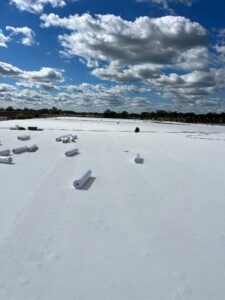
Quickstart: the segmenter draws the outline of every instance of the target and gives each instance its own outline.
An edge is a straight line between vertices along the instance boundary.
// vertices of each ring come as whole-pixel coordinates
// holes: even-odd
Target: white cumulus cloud
[[[66,5],[66,0],[11,0],[11,4],[15,5],[19,10],[37,14],[42,13],[43,10],[46,5],[51,5],[53,8],[58,7],[62,7]]]
[[[0,77],[11,78],[15,79],[24,80],[28,82],[38,83],[42,84],[43,83],[52,83],[63,82],[64,80],[62,73],[62,71],[52,68],[46,67],[42,67],[40,70],[36,71],[26,71],[4,62],[0,62]]]
[[[27,27],[18,27],[6,26],[6,30],[11,32],[10,36],[13,37],[13,36],[22,35],[21,41],[20,41],[23,45],[27,46],[31,46],[31,45],[35,44],[35,34],[33,30],[31,28]]]
[[[167,16],[159,18],[140,17],[133,21],[127,21],[118,16],[110,15],[98,15],[93,18],[90,14],[74,15],[67,18],[60,18],[58,15],[52,14],[41,16],[42,26],[47,27],[53,26],[66,28],[70,31],[68,34],[60,35],[59,40],[65,52],[68,56],[79,56],[87,60],[96,60],[108,62],[118,61],[122,64],[138,64],[142,63],[163,64],[175,64],[181,54],[191,48],[203,46],[207,44],[207,32],[201,25],[183,17]]]
[[[0,28],[0,47],[4,47],[7,48],[7,44],[10,40],[10,38],[4,35],[4,34]]]
[[[77,15],[72,15],[68,17],[61,17],[52,13],[48,15],[44,14],[41,17],[42,27],[60,27],[68,31],[64,34],[59,35],[58,39],[62,47],[62,51],[65,55],[70,57],[77,56],[91,68],[91,74],[101,79],[122,83],[141,82],[147,84],[153,89],[168,99],[179,101],[197,101],[219,90],[225,83],[220,78],[218,74],[223,74],[224,70],[222,66],[213,67],[213,58],[209,51],[208,36],[208,32],[203,26],[184,17],[176,16],[168,16],[156,18],[143,17],[139,17],[132,21],[125,20],[120,17],[112,15],[99,15],[93,16],[89,14]],[[223,52],[223,48],[217,48],[217,51]],[[191,2],[185,2],[187,5]]]

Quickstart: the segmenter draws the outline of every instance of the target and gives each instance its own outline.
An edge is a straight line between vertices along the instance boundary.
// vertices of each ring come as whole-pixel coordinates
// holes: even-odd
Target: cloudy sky
[[[158,109],[188,112],[225,112],[225,1],[221,0],[81,0],[1,0],[0,5],[0,107],[14,106],[19,108],[28,107],[38,108],[55,106],[59,108],[80,111],[103,111],[107,109],[118,111],[126,110],[131,112],[154,111]]]

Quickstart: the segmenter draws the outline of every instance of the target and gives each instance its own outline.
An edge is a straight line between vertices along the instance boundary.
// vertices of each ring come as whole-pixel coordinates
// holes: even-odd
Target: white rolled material
[[[139,152],[134,158],[134,162],[137,163],[141,163],[143,160],[140,155]]]
[[[38,150],[38,146],[35,144],[33,145],[29,147],[28,147],[27,151],[30,152],[34,152]]]
[[[71,142],[75,142],[77,138],[77,135],[71,135],[70,140]]]
[[[12,157],[10,157],[0,156],[0,163],[3,163],[8,164],[12,163]]]
[[[4,150],[0,151],[0,156],[9,156],[10,154],[10,150],[8,149],[6,150]]]
[[[63,137],[62,142],[65,143],[69,143],[70,140],[69,137]]]
[[[65,152],[65,156],[70,157],[75,155],[78,154],[79,151],[77,147],[76,149],[73,149]]]
[[[85,184],[91,176],[92,175],[92,171],[90,170],[87,171],[80,177],[76,179],[73,183],[74,187],[77,189],[81,189]]]
[[[13,149],[12,151],[14,154],[18,154],[23,153],[28,151],[28,147],[26,146],[22,147],[21,147]]]
[[[31,139],[30,138],[30,136],[28,135],[24,135],[22,136],[18,136],[17,139],[23,141]]]
[[[55,139],[57,142],[69,143],[70,142],[75,142],[76,138],[77,140],[77,135],[69,134],[64,135],[60,136]]]

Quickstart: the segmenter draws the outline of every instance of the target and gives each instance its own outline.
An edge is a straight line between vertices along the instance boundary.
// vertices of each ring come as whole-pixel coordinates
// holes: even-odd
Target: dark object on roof
[[[18,129],[19,130],[27,130],[23,127],[19,126]]]
[[[33,126],[28,126],[28,130],[30,130],[34,131],[38,130],[38,128]]]
[[[28,126],[28,130],[35,131],[42,131],[44,130],[35,126]]]
[[[140,128],[138,127],[136,127],[134,132],[136,133],[140,132]]]

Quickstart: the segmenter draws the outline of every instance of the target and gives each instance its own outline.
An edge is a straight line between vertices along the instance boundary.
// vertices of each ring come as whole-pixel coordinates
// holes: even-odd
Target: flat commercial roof
[[[0,300],[130,300],[223,299],[225,292],[225,182],[225,127],[214,126],[118,120],[67,118],[0,121],[0,150],[35,144],[39,147],[38,152],[13,155],[13,164],[0,164]],[[73,181],[88,169],[92,170],[93,182],[83,189],[79,190],[74,188]],[[69,133],[78,134],[77,142],[66,144],[54,141],[56,137]],[[16,124],[23,126],[37,126],[44,131],[21,131],[8,129]],[[75,147],[79,148],[80,154],[72,157],[65,157],[64,152]],[[135,164],[132,159],[138,152],[144,160],[143,164]],[[19,134],[29,134],[32,140],[22,141],[16,140]],[[140,127],[140,133],[134,133],[135,127]]]

